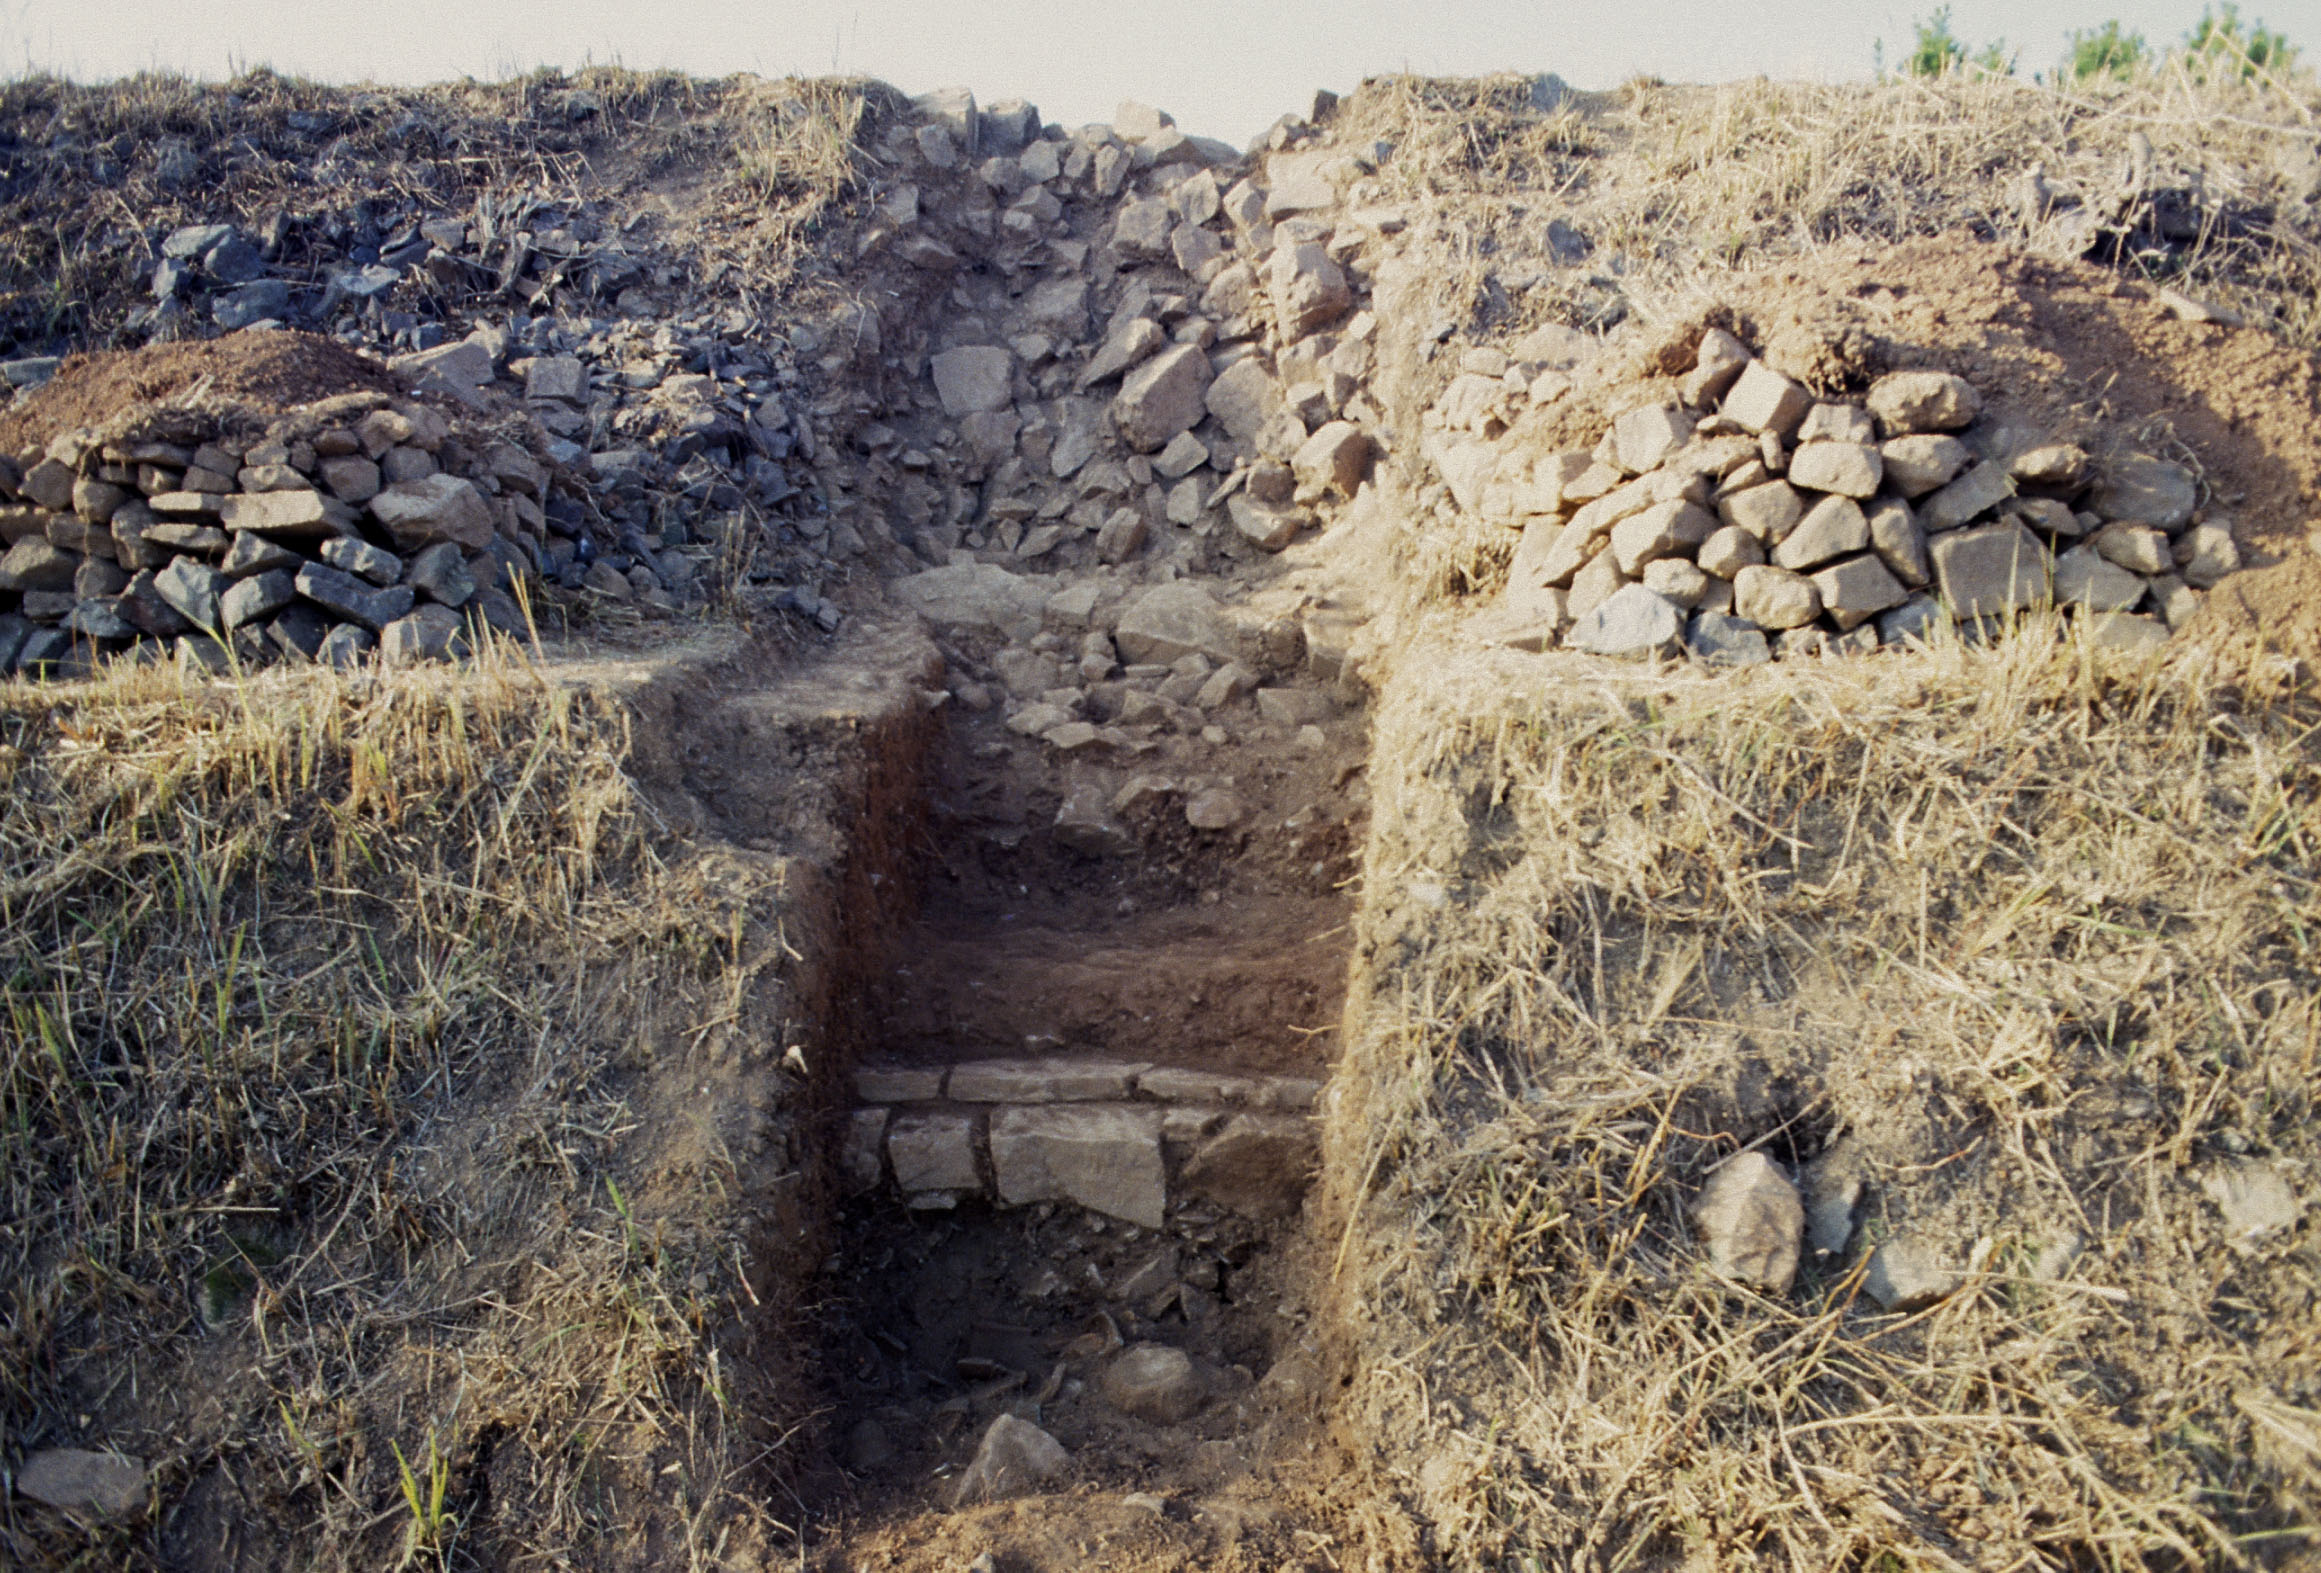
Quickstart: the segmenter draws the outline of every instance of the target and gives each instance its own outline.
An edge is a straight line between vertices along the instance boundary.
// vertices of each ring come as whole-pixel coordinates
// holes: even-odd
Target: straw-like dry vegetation
[[[259,237],[282,219],[286,265],[340,256],[365,220],[391,224],[401,215],[466,217],[515,229],[540,208],[572,209],[640,187],[669,186],[696,222],[655,237],[678,253],[712,254],[727,246],[748,266],[751,292],[770,296],[788,283],[826,219],[858,181],[857,133],[892,90],[857,81],[701,80],[601,66],[573,73],[542,71],[505,82],[348,89],[258,70],[212,85],[158,73],[92,86],[39,75],[0,84],[0,333],[24,345],[109,343],[130,307],[144,301],[158,238],[179,225],[233,221]]]
[[[696,889],[652,851],[649,814],[626,773],[628,711],[603,693],[546,680],[504,650],[457,677],[275,674],[223,686],[167,668],[120,667],[91,684],[0,689],[0,1308],[0,1451],[85,1434],[149,1450],[169,1512],[165,1554],[217,1535],[306,1567],[383,1567],[415,1548],[434,1566],[515,1552],[560,1561],[653,1539],[697,1555],[753,1509],[734,1496],[734,1475],[769,1442],[733,1404],[751,1389],[732,1367],[742,1219],[642,1211],[636,1155],[622,1149],[657,1050],[733,1029],[771,892]],[[0,1505],[0,1562],[131,1566],[157,1545],[140,1525],[90,1539],[13,1500]],[[401,1495],[403,1459],[421,1488],[416,1506]]]
[[[1519,656],[1405,663],[1378,717],[1364,965],[1336,1163],[1365,1181],[1345,1227],[1340,1288],[1368,1350],[1359,1416],[1455,1567],[1637,1567],[1682,1558],[1806,1567],[2250,1565],[2309,1543],[2321,1499],[2321,1372],[2309,1237],[2236,1248],[2203,1184],[2240,1163],[2312,1173],[2321,890],[2314,885],[2321,714],[2306,675],[2267,664],[2107,665],[2039,623],[1997,647],[1707,679],[1526,680]],[[1809,1264],[1786,1298],[1735,1288],[1706,1273],[1687,1209],[1707,1171],[1749,1147],[1804,1166],[1844,1164],[1866,1184],[1852,1248]],[[1896,1233],[1933,1242],[1962,1284],[1931,1310],[1883,1315],[1862,1293],[1865,1253]]]
[[[2321,96],[2312,79],[2195,77],[2179,63],[2132,78],[2061,87],[1984,74],[1832,85],[1750,81],[1708,88],[1634,81],[1612,102],[1579,101],[1542,115],[1520,82],[1384,78],[1367,85],[1349,130],[1396,144],[1379,175],[1390,192],[1440,229],[1449,252],[1451,293],[1463,309],[1603,326],[1630,308],[1711,288],[1718,273],[1828,246],[1962,231],[2057,256],[2091,253],[2127,272],[2221,301],[2305,348],[2321,342],[2321,156],[2315,129]],[[2189,202],[2169,200],[2173,240],[2135,230],[2121,243],[2101,243],[2094,221],[2132,221],[2135,193],[2186,192]],[[1548,220],[1568,221],[1592,246],[1583,258],[1554,254]]]

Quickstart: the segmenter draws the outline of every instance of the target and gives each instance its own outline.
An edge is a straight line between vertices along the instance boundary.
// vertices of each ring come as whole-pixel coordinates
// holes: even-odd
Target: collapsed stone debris
[[[2241,561],[2229,518],[2201,513],[2196,473],[2182,464],[2138,453],[2100,460],[2081,447],[1982,422],[1983,396],[1962,377],[1934,369],[1902,369],[1875,380],[1859,403],[1823,401],[1758,359],[1727,331],[1708,329],[1677,404],[1647,404],[1617,418],[1593,450],[1533,451],[1516,438],[1477,435],[1480,414],[1502,391],[1497,380],[1462,374],[1431,410],[1427,452],[1461,506],[1520,529],[1506,586],[1484,627],[1493,638],[1533,650],[1557,645],[1628,660],[1688,654],[1711,666],[1748,665],[1791,654],[1864,651],[1931,637],[1938,627],[1985,635],[2014,615],[2054,605],[2084,620],[2099,645],[2140,651],[2160,644]]]
[[[544,567],[570,557],[581,517],[576,499],[551,488],[552,468],[519,444],[458,425],[427,404],[356,392],[305,408],[254,436],[183,411],[138,412],[118,431],[73,430],[0,466],[0,670],[73,670],[115,652],[179,649],[211,668],[289,658],[344,666],[375,651],[392,664],[440,658],[465,645],[478,627],[522,637],[528,628],[517,595]]]

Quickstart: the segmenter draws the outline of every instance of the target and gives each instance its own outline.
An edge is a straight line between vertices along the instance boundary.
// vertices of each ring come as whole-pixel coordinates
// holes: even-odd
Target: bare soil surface
[[[219,338],[155,344],[131,351],[100,351],[68,357],[48,383],[0,417],[0,449],[12,453],[45,444],[58,433],[82,426],[100,426],[134,406],[193,396],[215,403],[235,403],[263,413],[276,413],[352,392],[398,393],[396,381],[382,362],[329,338],[296,330],[245,331]]]

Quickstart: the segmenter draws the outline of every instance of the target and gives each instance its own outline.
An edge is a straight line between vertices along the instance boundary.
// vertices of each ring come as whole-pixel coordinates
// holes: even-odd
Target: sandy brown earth
[[[397,393],[399,385],[381,361],[328,338],[294,330],[244,331],[220,338],[156,344],[130,351],[100,351],[68,357],[48,383],[0,416],[0,450],[15,453],[79,426],[98,426],[134,406],[193,396],[221,404],[233,402],[270,415],[351,392]]]

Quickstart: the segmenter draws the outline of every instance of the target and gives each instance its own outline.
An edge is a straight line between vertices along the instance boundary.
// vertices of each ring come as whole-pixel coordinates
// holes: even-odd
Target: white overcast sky
[[[1868,76],[1878,39],[1893,61],[1934,5],[1722,0],[1170,0],[738,0],[396,0],[387,4],[319,4],[314,0],[0,0],[0,70],[47,70],[90,81],[156,68],[213,79],[254,64],[328,81],[404,84],[606,62],[711,75],[867,74],[913,92],[963,83],[985,100],[1024,96],[1066,126],[1107,119],[1123,97],[1168,108],[1188,131],[1244,143],[1282,113],[1305,107],[1315,87],[1349,90],[1366,75],[1403,70],[1446,75],[1553,71],[1580,88],[1608,88],[1639,72],[1701,83],[1761,75],[1830,80]],[[2020,52],[2022,74],[2048,69],[2063,53],[2068,33],[2115,17],[2157,45],[2175,43],[2200,15],[2198,0],[1952,0],[1952,29],[1972,45],[2002,37]],[[2311,57],[2321,49],[2321,0],[2244,3],[2241,11],[2284,32]]]

